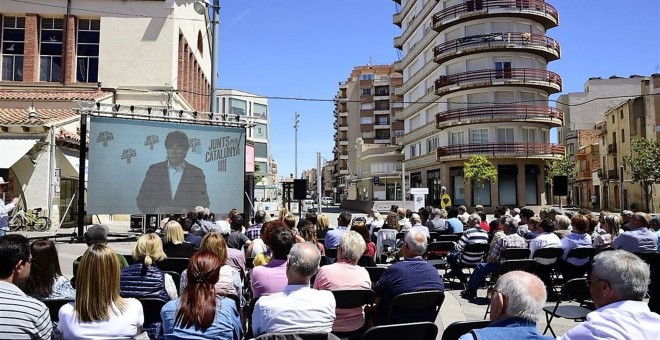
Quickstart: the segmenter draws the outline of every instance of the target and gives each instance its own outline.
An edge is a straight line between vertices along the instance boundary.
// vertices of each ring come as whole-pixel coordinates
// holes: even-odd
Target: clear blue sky
[[[276,0],[221,0],[218,81],[218,88],[232,88],[269,97],[282,97],[332,100],[338,89],[338,82],[346,80],[354,67],[367,64],[371,58],[372,64],[388,64],[400,59],[400,53],[392,46],[393,38],[401,33],[392,22],[392,16],[396,11],[395,2],[387,0],[334,0],[330,1]],[[563,93],[582,91],[584,84],[589,77],[629,76],[633,74],[649,75],[660,71],[660,0],[547,0],[560,12],[560,25],[546,33],[561,44],[563,58],[550,64],[548,69],[561,74],[563,81]],[[269,99],[270,115],[270,153],[278,163],[278,176],[287,176],[294,171],[294,111],[301,115],[298,133],[298,176],[302,171],[316,166],[316,151],[328,159],[332,158],[334,106],[330,100],[325,102],[273,99]]]

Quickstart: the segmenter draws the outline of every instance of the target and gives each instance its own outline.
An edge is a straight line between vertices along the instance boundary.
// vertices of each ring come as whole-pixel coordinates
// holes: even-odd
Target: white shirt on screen
[[[184,171],[184,165],[182,164],[180,169],[175,169],[172,165],[168,163],[168,169],[170,186],[172,198],[173,200],[176,193]]]

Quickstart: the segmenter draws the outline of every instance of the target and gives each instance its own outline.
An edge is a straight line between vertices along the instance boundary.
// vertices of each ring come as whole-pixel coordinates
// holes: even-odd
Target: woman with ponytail
[[[193,255],[190,260],[186,275],[187,284],[179,299],[169,302],[161,309],[161,315],[165,336],[175,338],[215,339],[238,340],[242,338],[242,330],[239,312],[235,300],[221,296],[216,294],[215,285],[218,281],[222,264],[221,259],[213,252],[209,250],[201,250]]]
[[[148,298],[159,298],[167,301],[176,299],[178,295],[175,283],[170,275],[160,270],[154,263],[160,261],[166,258],[161,240],[155,233],[148,233],[139,237],[132,252],[134,263],[121,271],[120,286],[121,297]]]

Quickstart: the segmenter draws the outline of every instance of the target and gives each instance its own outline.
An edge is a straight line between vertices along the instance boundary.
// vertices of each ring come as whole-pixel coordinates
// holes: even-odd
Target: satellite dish
[[[198,14],[203,15],[207,12],[207,8],[208,4],[206,1],[195,1],[193,5],[194,7],[194,9]]]

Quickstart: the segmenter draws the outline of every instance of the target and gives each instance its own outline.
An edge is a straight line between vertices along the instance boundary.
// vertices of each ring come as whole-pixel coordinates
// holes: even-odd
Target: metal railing
[[[438,130],[446,126],[456,124],[455,121],[494,120],[521,120],[525,121],[530,120],[559,120],[557,123],[561,125],[563,118],[563,111],[555,107],[527,105],[502,104],[495,105],[455,109],[446,111],[436,114],[436,123]]]
[[[434,48],[434,61],[440,63],[444,59],[455,54],[463,49],[470,48],[475,50],[484,49],[513,47],[518,48],[549,49],[555,52],[557,59],[560,55],[560,46],[557,41],[544,35],[534,34],[519,32],[505,32],[503,33],[490,33],[470,36],[448,41],[439,45]]]
[[[548,70],[528,68],[506,68],[504,69],[485,69],[440,76],[435,82],[436,95],[441,95],[451,91],[446,87],[452,85],[459,84],[463,82],[478,81],[490,83],[501,80],[511,80],[522,81],[522,83],[535,82],[539,82],[546,83],[550,86],[557,85],[561,91],[562,79],[558,74]]]
[[[454,17],[458,17],[462,14],[471,12],[482,11],[513,9],[520,11],[536,11],[548,15],[557,23],[559,19],[557,10],[551,5],[542,0],[472,0],[456,5],[448,7],[436,13],[433,17],[433,22],[434,28],[445,21]]]
[[[563,155],[565,151],[564,145],[549,143],[485,143],[483,144],[464,144],[444,146],[437,149],[437,158],[453,157],[457,157],[461,158],[470,156],[474,154],[482,154],[505,157],[509,156],[514,157],[521,157],[552,154],[555,155]]]

